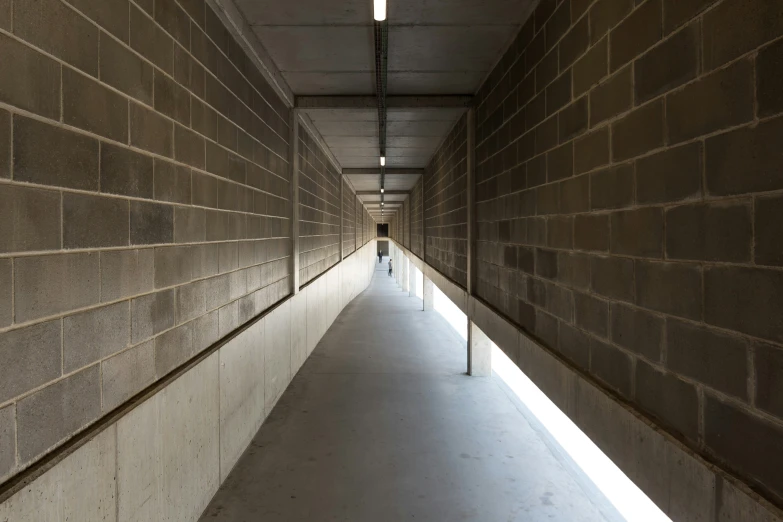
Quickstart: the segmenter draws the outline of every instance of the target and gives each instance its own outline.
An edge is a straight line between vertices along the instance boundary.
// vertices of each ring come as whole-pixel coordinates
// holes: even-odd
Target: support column
[[[434,310],[434,285],[431,279],[426,276],[423,274],[423,311],[429,311]]]
[[[408,283],[409,293],[409,297],[414,297],[416,289],[417,282],[416,277],[416,266],[409,262],[409,274]]]
[[[291,280],[292,286],[291,293],[296,295],[299,291],[299,265],[300,261],[299,256],[300,251],[299,232],[299,124],[299,109],[295,108],[291,110],[289,123],[290,137],[290,144],[289,149],[290,153],[289,166],[290,170],[291,188],[292,220],[291,224],[292,240]]]
[[[472,376],[486,377],[491,376],[491,342],[484,332],[479,329],[472,321],[468,320],[468,374]]]

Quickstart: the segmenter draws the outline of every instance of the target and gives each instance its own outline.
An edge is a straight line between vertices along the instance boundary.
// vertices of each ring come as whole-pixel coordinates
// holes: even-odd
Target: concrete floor
[[[348,305],[315,349],[202,516],[201,520],[242,521],[459,521],[618,521],[620,517],[498,378],[466,377],[466,344],[437,312],[422,312],[420,299],[407,297],[386,274],[385,258],[368,289]]]

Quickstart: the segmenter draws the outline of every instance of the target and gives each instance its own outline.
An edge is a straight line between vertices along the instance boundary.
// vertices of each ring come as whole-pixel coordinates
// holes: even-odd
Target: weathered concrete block
[[[100,388],[100,372],[97,364],[51,385],[26,397],[17,403],[18,455],[20,464],[28,464],[98,418],[101,409]]]
[[[60,192],[5,184],[0,186],[0,252],[12,252],[46,250],[60,250],[61,230]]]
[[[220,338],[219,333],[219,312],[216,310],[198,318],[193,322],[194,326],[194,353],[199,353],[214,343]]]
[[[127,200],[82,194],[64,193],[63,198],[63,248],[68,249],[125,246],[129,245],[129,205]]]
[[[132,300],[131,309],[131,342],[135,344],[174,326],[174,289],[169,289],[140,297]]]
[[[69,131],[38,121],[15,115],[13,122],[13,158],[14,180],[48,185],[95,191],[99,189],[99,145],[96,139]],[[10,74],[9,78],[15,78],[16,74]]]
[[[155,288],[163,288],[188,282],[192,279],[193,258],[191,246],[175,246],[173,247],[161,247],[155,248]]]
[[[100,261],[101,301],[104,302],[145,293],[153,289],[154,265],[154,254],[153,249],[144,249],[142,250],[131,250],[100,252]]]
[[[111,355],[119,351],[130,344],[130,302],[126,301],[63,318],[63,370],[68,373]]]
[[[239,319],[239,309],[237,300],[219,308],[219,331],[220,337],[224,337],[240,326]]]
[[[180,324],[200,316],[206,312],[205,289],[205,281],[197,281],[189,284],[180,286],[175,289],[176,295],[175,313],[176,319],[176,324]]]
[[[15,260],[14,276],[15,280],[15,300],[16,322],[23,322],[91,305],[99,301],[99,261],[97,252],[20,258]]]
[[[155,357],[155,341],[149,341],[130,349],[102,362],[102,411],[106,412],[110,411],[155,381],[156,372]]]
[[[24,328],[10,331],[0,335],[0,401],[4,402],[56,378],[61,375],[61,320],[54,320]]]
[[[193,346],[193,322],[181,325],[160,335],[154,339],[155,347],[155,369],[157,377],[162,377],[170,372],[185,362],[194,355]]]

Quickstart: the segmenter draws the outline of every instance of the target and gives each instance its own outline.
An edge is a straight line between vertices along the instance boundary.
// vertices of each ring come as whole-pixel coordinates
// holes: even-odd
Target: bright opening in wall
[[[506,384],[535,417],[539,420],[548,432],[626,520],[631,521],[660,522],[671,521],[556,405],[540,390],[498,346],[492,343],[492,369]]]
[[[437,286],[433,285],[433,309],[442,315],[464,340],[467,340],[468,335],[467,324],[467,316],[461,311],[459,307],[450,300]]]
[[[497,345],[491,342],[491,361],[493,373],[502,380],[544,427],[552,437],[601,492],[623,518],[632,522],[672,522],[583,432],[519,369]],[[434,286],[434,309],[438,312],[450,323],[463,339],[467,340],[467,317],[438,287]]]

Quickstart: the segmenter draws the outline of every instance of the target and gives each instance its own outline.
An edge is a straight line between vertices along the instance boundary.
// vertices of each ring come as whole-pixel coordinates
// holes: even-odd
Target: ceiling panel
[[[290,72],[283,73],[291,89],[298,95],[331,95],[374,94],[375,85],[374,72],[369,71],[365,72]]]
[[[444,72],[465,71],[488,72],[496,62],[500,51],[506,47],[516,32],[515,26],[392,26],[389,30],[389,49],[388,66],[390,71],[440,71]],[[477,85],[470,91],[475,91]]]
[[[324,136],[373,136],[377,142],[378,132],[378,125],[376,121],[342,121],[320,120],[317,125],[319,132]]]
[[[396,24],[443,25],[514,25],[521,22],[526,16],[536,1],[532,0],[487,0],[483,1],[469,0],[390,0],[388,4],[388,19]]]
[[[391,95],[437,95],[460,94],[470,94],[475,90],[475,86],[485,77],[485,71],[432,72],[420,71],[390,71],[389,70],[387,92]]]
[[[384,201],[389,202],[401,202],[408,198],[408,195],[404,194],[384,194]],[[380,202],[381,194],[377,193],[372,195],[363,195],[359,197],[365,202]]]
[[[389,39],[388,95],[434,95],[475,93],[529,14],[536,0],[390,0],[388,5]],[[375,95],[375,69],[372,0],[234,0],[295,95]],[[454,124],[464,113],[466,109],[457,107],[444,109],[389,109],[387,116],[387,167],[424,168]],[[380,154],[377,111],[373,108],[361,109],[309,109],[305,111],[339,163],[345,168],[377,167]],[[409,190],[419,176],[390,176],[384,181],[388,189]],[[380,189],[380,176],[359,176],[351,180],[358,191]]]
[[[341,1],[306,0],[282,1],[278,0],[234,0],[243,13],[250,25],[330,25],[367,24],[372,22],[372,2],[367,0],[339,0]]]
[[[417,149],[427,149],[434,153],[434,149],[442,142],[442,137],[407,135],[409,136],[391,136],[386,139],[387,150],[408,149],[412,148]]]
[[[351,72],[374,71],[374,40],[372,26],[255,26],[254,30],[284,76],[290,71],[303,72],[333,72],[338,71]]]
[[[446,135],[455,122],[451,120],[439,121],[421,120],[419,121],[389,121],[387,124],[387,136],[422,136],[437,137],[441,139]]]
[[[447,121],[454,122],[467,110],[463,108],[434,108],[408,109],[390,108],[387,113],[387,121],[392,122],[431,121]]]
[[[368,121],[377,122],[377,109],[372,108],[370,109],[353,109],[349,110],[341,109],[308,109],[304,110],[314,122],[325,121]]]

